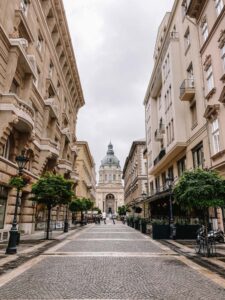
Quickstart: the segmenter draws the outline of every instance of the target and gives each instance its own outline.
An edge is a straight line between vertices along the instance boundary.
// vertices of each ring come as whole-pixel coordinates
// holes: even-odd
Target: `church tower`
[[[99,173],[99,182],[96,191],[96,204],[100,209],[108,214],[117,212],[118,207],[124,205],[124,188],[122,182],[122,174],[119,159],[115,156],[112,143],[110,141],[106,155],[101,162]]]

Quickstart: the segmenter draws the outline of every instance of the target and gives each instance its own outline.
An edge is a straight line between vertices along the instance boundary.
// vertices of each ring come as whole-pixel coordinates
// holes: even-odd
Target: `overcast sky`
[[[87,140],[96,164],[97,173],[101,159],[105,156],[110,139],[114,146],[115,153],[123,166],[133,141],[145,137],[144,107],[143,102],[153,65],[153,51],[158,27],[165,13],[171,11],[173,0],[160,0],[156,1],[150,0],[63,0],[66,12],[82,86],[86,105],[79,111],[77,127],[77,140]]]

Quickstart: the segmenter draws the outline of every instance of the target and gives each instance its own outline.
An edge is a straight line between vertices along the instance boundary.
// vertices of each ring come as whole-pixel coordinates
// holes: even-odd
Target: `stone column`
[[[9,92],[12,82],[16,72],[18,61],[19,53],[17,49],[13,47],[10,51],[9,53],[8,60],[7,68],[6,73],[5,83],[4,88],[4,92],[7,93]]]

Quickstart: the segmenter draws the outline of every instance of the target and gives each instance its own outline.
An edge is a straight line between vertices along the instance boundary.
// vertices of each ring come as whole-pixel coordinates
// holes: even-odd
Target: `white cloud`
[[[142,104],[150,75],[153,62],[152,57],[158,27],[165,13],[172,8],[173,0],[161,0],[157,1],[147,0],[64,0],[64,4],[75,51],[77,62],[86,103],[85,107],[81,109],[78,118],[77,135],[79,139],[88,141],[98,168],[100,161],[106,153],[108,141],[112,140],[116,154],[121,162],[122,166],[129,151],[132,141],[144,137],[144,108]]]

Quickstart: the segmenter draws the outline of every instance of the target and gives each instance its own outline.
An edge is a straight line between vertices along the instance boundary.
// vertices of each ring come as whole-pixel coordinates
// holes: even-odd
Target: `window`
[[[26,16],[27,16],[28,10],[29,0],[21,0],[20,3],[20,8],[24,14]]]
[[[190,33],[189,26],[185,33],[184,37],[185,47],[185,51],[187,51],[189,49],[191,41],[190,43]]]
[[[214,84],[213,73],[212,65],[211,65],[207,68],[206,73],[206,77],[208,92],[209,92],[214,88]]]
[[[36,78],[34,78],[34,82],[33,80],[35,86],[36,86],[37,89],[39,85],[40,74],[40,70],[38,67],[37,70]]]
[[[49,68],[49,77],[52,77],[53,76],[53,72],[54,66],[52,62],[53,61],[50,61]]]
[[[161,109],[162,102],[161,99],[161,95],[158,96],[159,110]]]
[[[219,126],[218,119],[215,119],[212,123],[212,138],[213,150],[214,154],[218,153],[220,151],[219,138]]]
[[[192,128],[194,128],[197,124],[197,114],[196,103],[195,101],[191,104],[190,108],[191,114],[191,118]]]
[[[202,33],[203,39],[205,42],[208,37],[208,25],[206,20],[204,20],[202,24]]]
[[[219,16],[224,6],[223,0],[215,0],[215,9],[216,7],[217,16]]]
[[[8,138],[5,145],[4,144],[2,156],[7,159],[9,159],[10,151],[10,138]]]
[[[191,63],[188,68],[187,71],[188,87],[194,87],[194,74],[193,67],[192,63]]]
[[[14,94],[18,94],[19,86],[18,82],[14,79],[13,79],[9,92]]]
[[[150,194],[153,195],[154,193],[154,184],[152,180],[150,183]]]
[[[114,182],[116,179],[116,175],[114,173],[113,178]]]
[[[37,45],[37,49],[40,53],[42,51],[43,45],[43,39],[40,33],[38,35]]]
[[[172,118],[171,123],[171,141],[174,141],[174,122]]]
[[[168,178],[172,179],[173,181],[174,177],[173,167],[172,165],[169,169],[168,167]]]
[[[5,216],[6,207],[8,192],[7,188],[5,186],[1,186],[0,184],[0,229],[3,229],[4,228],[4,224]]]
[[[156,192],[159,192],[160,190],[160,177],[159,176],[155,178],[155,182]]]
[[[105,181],[107,181],[107,175],[105,175]]]
[[[225,43],[221,49],[221,55],[223,67],[223,71],[225,72]]]
[[[178,175],[179,177],[182,176],[182,175],[186,169],[186,157],[184,157],[177,162]]]
[[[185,15],[186,17],[187,7],[187,1],[183,1],[182,4],[182,17],[184,20]]]
[[[193,167],[196,168],[203,168],[204,166],[204,159],[203,144],[202,143],[198,144],[193,150],[192,148],[193,163]]]

